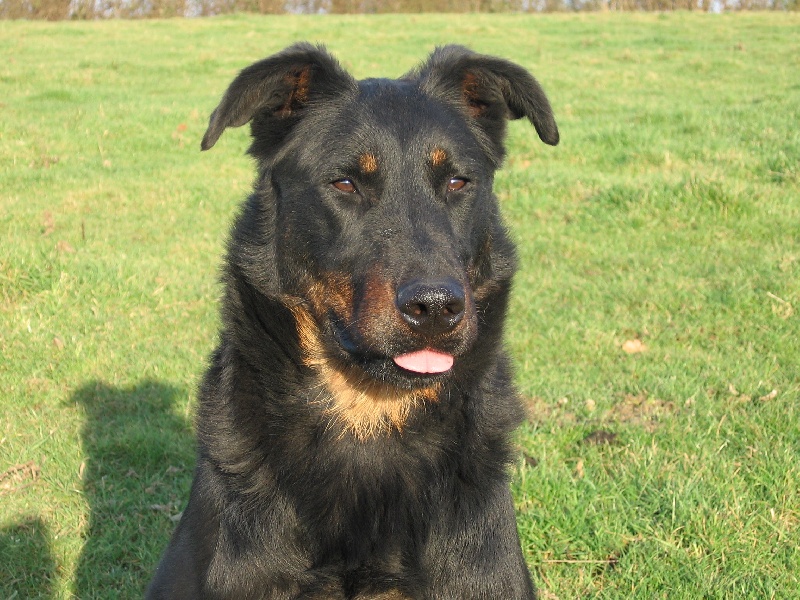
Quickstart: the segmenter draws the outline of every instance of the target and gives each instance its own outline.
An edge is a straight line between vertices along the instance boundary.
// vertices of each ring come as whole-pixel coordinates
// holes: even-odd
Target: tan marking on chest
[[[358,367],[346,365],[327,357],[319,338],[319,329],[312,315],[301,305],[289,307],[296,320],[298,335],[303,352],[305,364],[316,372],[319,382],[319,402],[324,405],[326,414],[335,422],[341,426],[344,434],[349,433],[362,440],[388,434],[394,431],[402,431],[413,410],[426,402],[435,402],[441,389],[439,385],[412,391],[397,388],[377,382],[362,372]]]

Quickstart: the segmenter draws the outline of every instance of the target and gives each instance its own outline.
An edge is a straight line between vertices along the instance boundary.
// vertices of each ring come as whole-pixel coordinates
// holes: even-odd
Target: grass
[[[252,180],[244,129],[228,132],[210,154],[197,152],[207,116],[236,70],[300,38],[325,42],[357,76],[400,75],[437,44],[458,41],[531,67],[549,91],[564,139],[557,150],[543,146],[524,122],[511,124],[509,158],[496,186],[522,257],[508,329],[508,343],[518,361],[517,379],[532,415],[518,434],[519,458],[513,469],[519,528],[528,560],[544,598],[799,598],[800,594],[800,148],[799,16],[790,14],[672,15],[234,17],[206,20],[64,23],[0,22],[0,354],[0,598],[139,598],[185,500],[193,466],[191,419],[194,391],[216,337],[216,272],[230,219]]]

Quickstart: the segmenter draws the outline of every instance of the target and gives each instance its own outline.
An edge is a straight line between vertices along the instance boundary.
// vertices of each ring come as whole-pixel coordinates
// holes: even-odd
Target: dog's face
[[[257,197],[265,204],[260,243],[270,248],[263,260],[274,261],[273,280],[260,285],[282,299],[294,314],[305,362],[317,371],[332,399],[332,408],[355,433],[368,434],[386,424],[401,427],[411,408],[422,401],[435,399],[442,385],[477,348],[493,304],[503,306],[514,267],[514,253],[501,222],[492,188],[494,171],[502,160],[506,119],[528,116],[545,142],[556,145],[559,136],[546,97],[534,79],[518,66],[457,47],[440,48],[420,69],[398,80],[353,80],[325,51],[300,44],[248,68],[234,81],[212,117],[202,148],[211,148],[226,127],[252,122],[253,142],[250,152],[258,159],[261,176]]]

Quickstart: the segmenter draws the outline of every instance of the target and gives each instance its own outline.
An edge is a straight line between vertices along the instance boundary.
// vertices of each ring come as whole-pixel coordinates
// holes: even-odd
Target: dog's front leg
[[[487,498],[485,491],[464,495],[455,513],[445,517],[435,528],[425,552],[426,568],[430,578],[425,600],[536,600],[536,593],[521,550],[510,491],[506,485],[500,486]]]

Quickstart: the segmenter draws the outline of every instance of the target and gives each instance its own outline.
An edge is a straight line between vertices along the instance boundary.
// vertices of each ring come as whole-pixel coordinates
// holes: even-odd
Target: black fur
[[[545,143],[558,144],[558,131],[548,102],[538,83],[522,67],[454,45],[439,49],[419,69],[398,80],[353,80],[324,49],[300,43],[247,68],[234,80],[212,116],[201,148],[212,148],[226,128],[251,122],[258,181],[234,225],[224,266],[223,333],[200,391],[197,468],[188,506],[147,592],[150,599],[390,600],[533,599],[535,595],[520,547],[508,483],[509,435],[523,417],[500,338],[516,258],[492,192],[493,175],[503,158],[506,119],[528,117]],[[453,357],[452,368],[429,373],[400,367],[393,359],[420,351]]]

